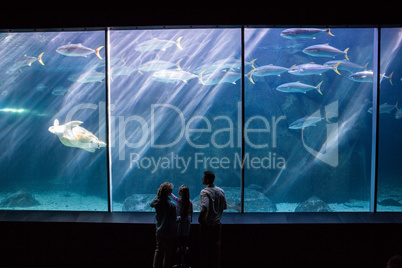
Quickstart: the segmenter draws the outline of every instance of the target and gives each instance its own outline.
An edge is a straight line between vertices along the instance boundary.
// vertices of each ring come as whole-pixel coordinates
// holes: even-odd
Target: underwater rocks
[[[244,203],[245,211],[250,212],[276,212],[277,208],[275,204],[269,199],[260,191],[256,189],[263,189],[257,185],[253,185],[249,188],[245,188],[244,195]],[[241,208],[241,193],[239,187],[220,187],[225,191],[225,195],[227,203],[227,208],[226,212],[240,212]],[[200,204],[200,197],[198,196],[192,200],[193,204],[194,211],[198,211],[201,209]]]
[[[385,199],[377,203],[380,205],[383,206],[393,206],[402,207],[402,204],[399,202],[393,199]]]
[[[296,207],[295,212],[330,212],[332,211],[328,205],[323,201],[319,198],[315,196],[312,196],[307,200],[301,203]]]
[[[22,190],[18,192],[0,202],[0,207],[28,207],[37,206],[41,204],[30,194],[23,190]]]
[[[127,198],[126,198],[123,204],[122,211],[154,211],[154,210],[149,204],[153,199],[155,196],[155,194],[134,194]]]

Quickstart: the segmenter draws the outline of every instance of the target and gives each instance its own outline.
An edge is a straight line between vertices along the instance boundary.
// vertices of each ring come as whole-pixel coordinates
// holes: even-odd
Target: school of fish
[[[110,59],[110,70],[111,82],[115,77],[124,76],[129,76],[135,73],[139,75],[149,75],[155,82],[164,83],[183,83],[188,84],[190,80],[197,79],[200,84],[207,86],[212,86],[224,83],[236,84],[242,78],[241,71],[242,60],[230,57],[196,66],[193,70],[182,70],[181,65],[183,58],[173,62],[155,59],[144,62],[135,67],[128,66],[123,59]],[[313,62],[297,64],[289,67],[268,64],[264,65],[254,59],[244,64],[252,68],[245,76],[252,84],[259,83],[255,78],[270,76],[280,76],[284,73],[288,73],[298,77],[316,75],[321,75],[331,70],[342,77],[340,70],[350,73],[347,77],[352,81],[360,83],[373,83],[374,77],[373,71],[367,69],[367,64],[363,66],[349,61],[349,48],[336,48],[326,43],[307,46],[300,52],[312,57],[333,59],[321,65]],[[174,48],[178,53],[186,49],[181,43],[183,35],[174,40],[168,40],[155,38],[137,43],[134,50],[140,53],[156,51],[163,52]],[[104,46],[93,48],[87,47],[82,44],[68,44],[57,47],[56,52],[67,57],[87,57],[93,54],[101,60],[103,59],[100,53]],[[313,39],[322,34],[327,34],[334,37],[329,28],[324,29],[312,28],[292,28],[283,30],[280,34],[281,37],[294,40],[303,39]],[[315,85],[306,84],[294,79],[294,81],[284,83],[278,86],[275,90],[285,93],[299,93],[306,94],[314,89],[323,96],[325,89],[324,80]],[[105,81],[105,73],[95,69],[105,66],[104,60],[91,70],[87,70],[83,73],[79,73],[68,77],[69,81],[76,83],[101,83]],[[7,70],[6,74],[13,74],[30,66],[37,61],[43,66],[45,66],[43,57],[46,52],[42,52],[38,57],[25,56],[15,61],[13,65]],[[328,122],[327,114],[324,118],[307,116],[298,119],[289,125],[289,129],[301,129],[313,126],[324,119]],[[380,113],[389,113],[396,108],[395,118],[402,118],[402,110],[400,112],[397,101],[395,105],[384,104],[380,105]],[[64,96],[70,89],[58,86],[50,92],[56,96]],[[392,74],[381,74],[380,79],[386,78],[392,84]],[[79,148],[84,148],[88,151],[94,151],[92,148],[88,150],[87,144],[80,144]],[[41,85],[36,89],[41,92],[48,87]],[[367,111],[372,113],[372,107]],[[60,133],[59,138],[64,136]]]

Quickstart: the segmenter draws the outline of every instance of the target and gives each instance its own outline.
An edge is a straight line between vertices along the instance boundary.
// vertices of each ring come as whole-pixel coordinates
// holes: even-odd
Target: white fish
[[[57,96],[61,96],[65,95],[66,92],[68,92],[68,89],[60,86],[56,87],[51,91],[51,94]]]
[[[292,66],[288,72],[294,75],[304,76],[305,75],[319,75],[326,71],[331,70],[335,71],[337,74],[341,75],[337,69],[337,68],[340,64],[340,62],[332,66],[327,66],[311,63],[304,64]]]
[[[39,84],[36,86],[36,90],[42,92],[46,90],[47,90],[47,86],[43,84]]]
[[[102,59],[102,58],[99,53],[100,49],[102,49],[104,46],[99,47],[96,49],[89,48],[84,46],[81,44],[70,44],[59,47],[56,50],[57,53],[67,56],[71,56],[78,57],[78,56],[82,57],[86,57],[91,54],[95,53],[98,58]]]
[[[253,76],[261,77],[275,75],[281,76],[279,75],[289,70],[288,68],[277,66],[271,64],[271,65],[260,66],[260,67],[255,68],[248,73],[247,75],[250,81],[254,84],[255,84],[253,80]]]
[[[94,70],[90,70],[92,71],[89,71],[80,75],[73,75],[68,78],[66,78],[70,81],[81,83],[85,83],[102,82],[105,78],[105,73],[101,72],[98,72]]]
[[[126,66],[115,66],[113,67],[112,67],[110,71],[111,71],[111,76],[128,76],[130,75],[138,69]]]
[[[322,34],[322,33],[326,33],[332,36],[335,36],[330,32],[330,28],[323,29],[311,28],[290,28],[281,32],[280,36],[281,36],[288,39],[296,39],[307,38],[311,38],[315,39],[315,36]]]
[[[7,72],[7,74],[9,74],[15,72],[16,70],[20,70],[22,73],[21,68],[27,66],[31,66],[33,62],[38,61],[40,64],[45,65],[42,60],[42,57],[44,53],[43,51],[36,59],[36,57],[32,57],[25,55],[24,54],[24,58],[22,58],[14,62],[14,63]]]
[[[373,83],[373,71],[364,71],[360,72],[353,73],[348,77],[353,81],[358,82],[369,83]],[[383,78],[387,78],[391,84],[392,86],[392,80],[393,72],[388,76],[384,75],[386,74],[381,74],[380,76],[381,80]]]
[[[202,72],[199,79],[201,84],[206,85],[216,85],[220,83],[229,83],[236,84],[236,81],[240,79],[241,78],[241,74],[240,73],[232,72],[216,72],[203,76],[203,72]]]
[[[229,58],[223,59],[212,63],[208,63],[201,66],[197,68],[192,73],[199,74],[203,71],[205,75],[206,74],[222,71],[235,71],[240,70],[241,66],[241,61],[242,60],[231,57]],[[249,62],[245,62],[245,65],[250,65],[254,68],[255,68],[254,63],[257,59],[253,59],[253,60]]]
[[[168,61],[156,60],[149,61],[145,63],[140,65],[138,68],[139,73],[146,72],[152,72],[164,70],[176,67],[181,70],[180,63],[182,59],[181,59],[174,63]]]
[[[380,114],[385,113],[390,113],[395,109],[396,109],[399,111],[398,107],[397,109],[398,104],[398,100],[395,105],[391,105],[386,103],[379,105],[379,112]],[[369,111],[367,112],[372,113],[373,109],[372,107],[367,110]]]
[[[156,50],[160,50],[164,51],[168,48],[174,45],[176,45],[178,49],[183,50],[183,49],[180,43],[182,36],[175,41],[168,40],[164,40],[155,38],[141,43],[136,46],[135,50],[138,51],[142,52]]]
[[[320,44],[318,45],[313,45],[308,47],[303,50],[304,53],[311,56],[320,57],[334,57],[337,55],[344,54],[346,60],[349,60],[347,53],[349,49],[350,48],[347,48],[343,51],[340,50],[327,44]]]
[[[169,70],[163,70],[153,73],[152,78],[154,80],[159,82],[170,83],[175,83],[179,81],[184,81],[187,85],[187,81],[191,79],[197,78],[200,77],[196,75],[182,70],[173,70],[167,69]]]
[[[324,62],[324,66],[328,66],[333,67],[335,64],[340,63],[337,68],[339,70],[343,70],[347,71],[351,73],[362,71],[364,71],[365,67],[362,66],[349,61],[343,60],[332,60],[334,61],[329,61],[325,63]],[[368,64],[367,62],[366,66]]]
[[[317,123],[324,119],[329,123],[331,123],[327,118],[328,113],[327,113],[324,118],[313,116],[309,116],[301,118],[295,121],[290,124],[289,129],[301,129],[312,126],[316,126]]]
[[[276,88],[276,90],[283,92],[290,93],[292,92],[305,93],[309,91],[314,89],[316,90],[322,95],[321,89],[320,88],[323,82],[322,80],[317,86],[314,86],[306,84],[300,82],[296,82],[286,83],[281,85]]]

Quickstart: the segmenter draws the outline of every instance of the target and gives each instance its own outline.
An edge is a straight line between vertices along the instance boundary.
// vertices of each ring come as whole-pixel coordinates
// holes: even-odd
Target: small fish
[[[390,113],[395,109],[400,110],[397,108],[398,102],[398,100],[395,105],[391,105],[386,103],[380,105],[379,108],[379,112],[380,114],[385,113]],[[369,111],[367,112],[372,113],[373,109],[372,107],[367,110]]]
[[[402,110],[398,109],[395,114],[395,118],[397,119],[401,119],[402,117]]]
[[[290,124],[289,129],[301,129],[312,126],[316,126],[317,123],[324,119],[329,123],[331,123],[327,118],[328,113],[327,113],[324,118],[319,117],[311,116],[304,117],[297,120]]]
[[[283,92],[289,93],[294,92],[307,94],[305,93],[307,92],[314,89],[318,91],[321,95],[323,95],[320,89],[321,86],[323,82],[322,80],[317,86],[314,86],[298,82],[294,82],[283,84],[277,87],[276,90]]]
[[[164,51],[168,48],[174,45],[176,45],[178,49],[183,50],[183,49],[180,42],[183,37],[184,36],[180,36],[176,41],[168,40],[163,40],[155,38],[141,43],[136,46],[135,50],[138,51],[142,52],[156,50],[160,50]]]
[[[36,86],[36,90],[42,92],[46,90],[47,90],[47,86],[43,84],[39,84]]]
[[[337,68],[338,70],[342,70],[347,71],[351,73],[362,71],[366,68],[364,67],[349,61],[345,60],[332,60],[334,61],[329,61],[323,64],[326,66],[333,67],[335,64],[340,63]]]
[[[81,83],[85,83],[102,82],[105,78],[105,73],[101,72],[98,72],[94,70],[90,70],[92,71],[89,71],[80,75],[74,75],[67,78],[69,81]]]
[[[242,60],[231,57],[229,58],[224,59],[211,63],[205,64],[197,68],[192,72],[199,75],[202,71],[205,74],[215,73],[221,71],[235,71],[240,69],[241,67],[241,61]],[[249,62],[245,62],[246,66],[250,65],[254,68],[255,68],[254,63],[257,59],[253,59],[253,60]]]
[[[63,87],[59,86],[55,88],[51,91],[51,94],[57,96],[61,96],[65,95],[66,91],[67,93],[68,91],[69,90]]]
[[[352,73],[349,77],[350,80],[357,82],[373,83],[373,71],[362,71],[360,72]],[[381,81],[384,78],[388,79],[391,85],[393,85],[392,81],[392,77],[394,72],[393,72],[388,76],[384,75],[386,74],[381,74],[380,77]]]
[[[201,72],[200,77],[199,79],[201,84],[206,85],[216,85],[220,83],[229,83],[236,84],[236,81],[240,79],[241,78],[241,74],[240,73],[232,72],[217,72],[209,74],[203,76],[203,72]]]
[[[332,66],[327,66],[311,63],[292,66],[288,72],[294,75],[304,76],[305,75],[319,75],[329,70],[332,70],[338,74],[341,75],[339,72],[337,68],[340,64],[340,62],[331,67]]]
[[[99,47],[96,49],[94,49],[86,47],[79,43],[80,44],[70,44],[62,46],[56,49],[56,52],[63,55],[67,56],[82,57],[86,57],[91,54],[95,53],[98,58],[102,60],[102,58],[99,53],[99,52],[104,46]]]
[[[114,66],[110,69],[111,75],[112,77],[117,76],[128,76],[130,75],[138,69],[126,66]]]
[[[307,38],[311,38],[315,39],[315,36],[319,35],[323,33],[326,33],[332,36],[335,36],[330,32],[330,28],[323,29],[311,28],[291,28],[285,30],[281,32],[280,36],[281,36],[288,39],[296,39]]]
[[[169,62],[170,61],[154,60],[150,61],[140,65],[138,68],[138,72],[141,74],[143,74],[143,72],[152,72],[164,70],[169,69],[175,67],[177,67],[177,69],[181,69],[180,65],[181,59],[175,63]]]
[[[303,49],[303,52],[308,55],[316,57],[334,57],[343,53],[347,61],[348,60],[349,60],[347,53],[349,49],[350,48],[347,48],[343,51],[340,50],[327,44],[321,44],[317,45],[313,45]]]
[[[14,63],[7,72],[7,74],[9,74],[15,72],[16,70],[20,70],[22,72],[21,68],[27,66],[31,66],[33,62],[38,61],[40,64],[45,65],[42,60],[42,57],[44,53],[43,51],[36,59],[36,57],[32,57],[25,55],[24,58],[22,58],[18,60],[15,62]]]
[[[289,69],[289,68],[282,67],[280,66],[276,66],[271,64],[271,65],[260,66],[260,67],[255,68],[248,73],[247,76],[252,83],[255,84],[253,80],[253,76],[261,77],[273,75],[276,75],[281,76],[279,75],[285,72],[290,70]]]
[[[194,74],[181,70],[173,70],[167,69],[169,70],[163,70],[153,73],[152,78],[154,80],[159,82],[168,83],[175,83],[179,81],[184,81],[187,85],[187,81],[191,79],[197,78],[198,76]]]

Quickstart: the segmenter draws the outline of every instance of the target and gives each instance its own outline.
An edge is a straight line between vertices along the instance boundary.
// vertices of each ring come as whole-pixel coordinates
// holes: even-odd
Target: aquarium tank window
[[[195,210],[199,212],[203,171],[214,170],[217,185],[225,190],[228,206],[227,212],[348,212],[401,211],[402,191],[397,153],[402,145],[399,123],[402,118],[400,93],[402,28],[332,28],[186,27],[165,29],[161,28],[136,28],[31,32],[4,32],[0,34],[0,157],[1,174],[0,179],[0,210],[25,210],[142,212],[155,211],[148,205],[164,181],[173,182],[175,195],[181,185],[188,185]]]
[[[0,179],[1,190],[0,195],[0,209],[13,210],[53,210],[108,211],[107,192],[107,179],[105,105],[105,42],[104,31],[84,31],[82,32],[51,32],[5,33],[0,34],[0,67],[2,71],[0,75],[0,164],[2,172]]]
[[[402,182],[400,175],[402,171],[398,156],[399,152],[402,148],[402,141],[401,137],[402,129],[401,121],[402,117],[401,105],[402,99],[401,87],[402,65],[401,61],[402,57],[402,28],[382,28],[381,33],[380,74],[381,83],[380,85],[379,108],[379,140],[378,163],[378,178],[377,211],[402,211]],[[366,112],[370,113],[370,109]]]
[[[344,211],[369,211],[371,145],[371,131],[372,119],[367,110],[372,100],[373,85],[354,77],[366,69],[373,69],[373,29],[298,29],[264,29],[245,29],[246,80],[245,85],[245,148],[246,154],[245,177],[245,212]]]
[[[154,211],[148,204],[155,197],[158,188],[163,182],[168,181],[174,184],[174,194],[178,195],[178,188],[183,184],[189,187],[195,210],[200,210],[199,192],[205,187],[202,183],[203,171],[212,170],[216,175],[215,183],[224,188],[229,205],[228,211],[239,212],[241,201],[240,187],[241,183],[241,86],[241,36],[240,29],[172,29],[168,30],[116,30],[110,32],[110,72],[112,81],[110,86],[112,149],[113,211]]]

